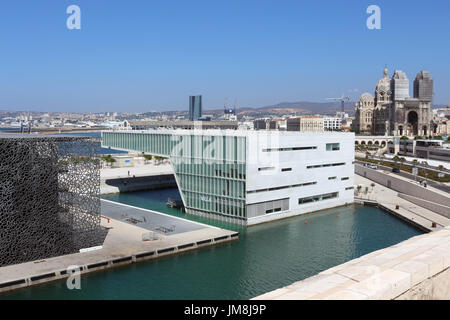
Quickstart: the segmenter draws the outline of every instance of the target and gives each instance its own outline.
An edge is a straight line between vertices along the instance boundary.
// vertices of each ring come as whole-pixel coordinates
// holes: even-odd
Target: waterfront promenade
[[[372,181],[359,175],[355,175],[355,185],[362,185],[361,192],[355,196],[355,201],[358,202],[365,201],[374,203],[387,211],[425,231],[435,231],[450,225],[450,219],[424,208],[419,206],[400,197],[397,192]],[[366,195],[363,191],[367,187],[369,191]],[[433,228],[433,222],[436,222],[436,228]],[[399,209],[395,209],[398,204]],[[371,184],[376,185],[372,188]]]
[[[133,167],[107,168],[101,168],[101,180],[132,177],[134,176],[139,177],[153,175],[162,174],[173,174],[172,168],[170,164],[166,162],[162,162],[161,164],[156,164],[151,163],[147,164],[137,164]]]
[[[161,257],[216,244],[238,239],[238,233],[199,223],[167,215],[153,211],[110,202],[102,200],[102,226],[108,229],[108,233],[101,249],[24,263],[0,268],[0,292],[16,289],[68,277],[67,268],[71,266],[79,266],[81,273],[85,273]],[[137,218],[145,216],[147,221],[145,224],[134,223],[135,220],[125,221],[126,218]],[[116,216],[116,220],[107,215]]]

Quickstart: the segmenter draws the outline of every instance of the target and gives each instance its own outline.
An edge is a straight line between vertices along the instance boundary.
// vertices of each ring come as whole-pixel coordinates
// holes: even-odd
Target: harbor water
[[[322,271],[370,252],[396,244],[421,232],[377,208],[351,205],[246,228],[242,228],[183,214],[177,209],[167,207],[166,202],[168,198],[179,198],[178,189],[163,190],[127,193],[103,196],[104,198],[126,204],[154,210],[181,217],[239,231],[240,236],[238,241],[158,259],[106,270],[81,276],[81,290],[68,290],[64,280],[26,288],[0,295],[0,299],[249,299],[314,275]]]

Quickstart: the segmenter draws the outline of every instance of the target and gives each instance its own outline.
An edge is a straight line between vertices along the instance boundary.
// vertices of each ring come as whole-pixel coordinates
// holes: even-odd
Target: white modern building
[[[323,118],[324,124],[324,129],[330,131],[337,130],[341,130],[342,128],[342,119],[337,117],[325,117]]]
[[[353,133],[323,132],[257,131],[242,130],[170,130],[129,131],[107,131],[102,133],[102,145],[113,149],[142,152],[148,154],[168,157],[173,168],[180,193],[187,213],[209,217],[247,225],[251,225],[348,204],[354,201],[354,149],[355,137]]]

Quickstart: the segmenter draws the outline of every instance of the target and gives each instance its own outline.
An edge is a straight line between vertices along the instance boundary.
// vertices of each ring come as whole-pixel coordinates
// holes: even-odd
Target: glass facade
[[[189,99],[189,120],[191,121],[195,121],[199,120],[202,116],[202,96],[200,95],[198,96],[190,96]]]
[[[225,217],[246,220],[245,204],[246,190],[246,137],[241,136],[189,135],[149,132],[139,133],[103,132],[102,137],[103,146],[128,150],[138,151],[160,156],[169,157],[173,166],[179,189],[188,213],[221,215]]]

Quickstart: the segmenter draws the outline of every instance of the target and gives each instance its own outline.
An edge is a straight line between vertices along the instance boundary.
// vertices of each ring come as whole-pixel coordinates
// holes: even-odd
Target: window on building
[[[268,171],[273,170],[276,168],[274,167],[261,167],[263,168],[258,168],[258,171]]]
[[[313,147],[294,147],[278,148],[274,148],[264,149],[261,151],[266,152],[272,152],[287,151],[291,151],[308,150],[314,150],[318,148],[315,146],[311,146]]]
[[[301,206],[301,204],[306,204],[306,203],[322,201],[330,199],[337,198],[339,194],[338,192],[333,192],[335,193],[331,193],[314,196],[311,197],[299,198],[298,202]]]
[[[292,171],[292,168],[282,168],[282,170],[280,171],[285,172]]]
[[[313,185],[317,184],[317,182],[308,182],[306,183],[299,184],[293,185],[281,186],[270,188],[255,190],[253,190],[247,191],[247,194],[251,194],[255,193],[266,192],[274,191],[291,188],[302,187],[306,186]]]
[[[333,177],[329,177],[328,180],[334,180],[338,178],[335,176]]]
[[[349,180],[349,177],[344,177],[340,179],[342,180],[341,181]]]
[[[312,169],[324,167],[337,166],[342,166],[346,164],[344,163],[334,163],[330,164],[326,164],[318,165],[313,165],[307,166],[307,169]]]
[[[339,151],[340,149],[340,144],[338,143],[330,143],[326,144],[326,150],[329,151]]]

